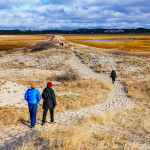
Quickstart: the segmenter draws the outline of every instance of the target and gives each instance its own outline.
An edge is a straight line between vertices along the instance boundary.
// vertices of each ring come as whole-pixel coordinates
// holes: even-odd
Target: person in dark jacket
[[[44,108],[43,112],[42,125],[45,123],[47,111],[50,110],[50,114],[51,122],[54,122],[54,108],[56,107],[57,103],[56,104],[56,99],[54,91],[51,87],[52,87],[52,83],[50,82],[48,82],[47,85],[47,87],[43,90],[42,97],[44,99],[43,104],[43,110]]]
[[[31,126],[32,129],[35,125],[36,123],[36,117],[37,111],[38,103],[41,99],[41,96],[38,90],[34,89],[37,87],[35,86],[37,85],[33,84],[31,85],[31,89],[28,89],[25,94],[25,99],[28,103],[29,110],[30,114]]]
[[[113,68],[110,76],[111,79],[112,77],[112,83],[114,84],[116,76],[116,73],[114,69]]]

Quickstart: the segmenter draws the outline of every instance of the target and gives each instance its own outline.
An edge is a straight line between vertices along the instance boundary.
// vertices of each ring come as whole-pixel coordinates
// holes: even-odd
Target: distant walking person
[[[62,44],[60,41],[60,48]]]
[[[61,44],[63,48],[63,41]]]
[[[50,116],[51,122],[54,122],[54,109],[56,106],[57,105],[54,91],[51,87],[52,87],[52,83],[50,82],[48,82],[47,85],[47,87],[43,90],[42,97],[44,99],[43,104],[43,110],[44,108],[43,113],[42,124],[40,125],[44,125],[44,124],[46,120],[46,115],[48,110],[50,110]]]
[[[31,126],[32,129],[35,125],[36,123],[36,117],[37,111],[38,103],[41,99],[41,96],[38,90],[34,89],[37,87],[35,86],[37,85],[33,84],[31,85],[31,89],[28,89],[25,94],[25,99],[28,103],[29,110],[30,114]]]
[[[112,83],[114,84],[116,76],[116,73],[114,69],[113,68],[110,76],[111,79],[112,77]]]

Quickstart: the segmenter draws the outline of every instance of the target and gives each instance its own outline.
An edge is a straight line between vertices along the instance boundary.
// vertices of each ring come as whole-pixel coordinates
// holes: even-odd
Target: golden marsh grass
[[[84,35],[76,36],[72,35],[70,36],[65,37],[66,39],[67,40],[77,44],[81,44],[90,46],[105,49],[112,49],[130,52],[150,52],[150,35],[89,35],[85,36],[87,35],[82,36]],[[105,42],[96,42],[78,41],[79,40],[126,40],[129,39],[135,39],[132,41],[123,41]]]
[[[19,48],[25,47],[31,45],[36,44],[36,43],[44,41],[46,39],[51,39],[51,36],[49,35],[0,35],[0,51],[5,51],[14,49]]]

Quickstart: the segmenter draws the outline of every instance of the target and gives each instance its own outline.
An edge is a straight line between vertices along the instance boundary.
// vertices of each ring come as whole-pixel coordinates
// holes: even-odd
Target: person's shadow
[[[20,119],[20,122],[25,125],[29,127],[31,127],[31,124],[30,126],[31,122],[29,121],[27,121],[23,119]]]
[[[31,121],[27,121],[23,119],[18,120],[24,125],[29,126],[27,127],[31,127]],[[36,124],[40,124],[41,120],[39,119],[38,118]],[[47,123],[47,121],[44,122]]]

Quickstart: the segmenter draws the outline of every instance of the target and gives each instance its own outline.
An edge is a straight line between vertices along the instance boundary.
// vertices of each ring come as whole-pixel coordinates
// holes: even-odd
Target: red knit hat
[[[50,82],[49,82],[46,84],[48,85],[46,86],[51,88],[52,87],[52,83]]]

